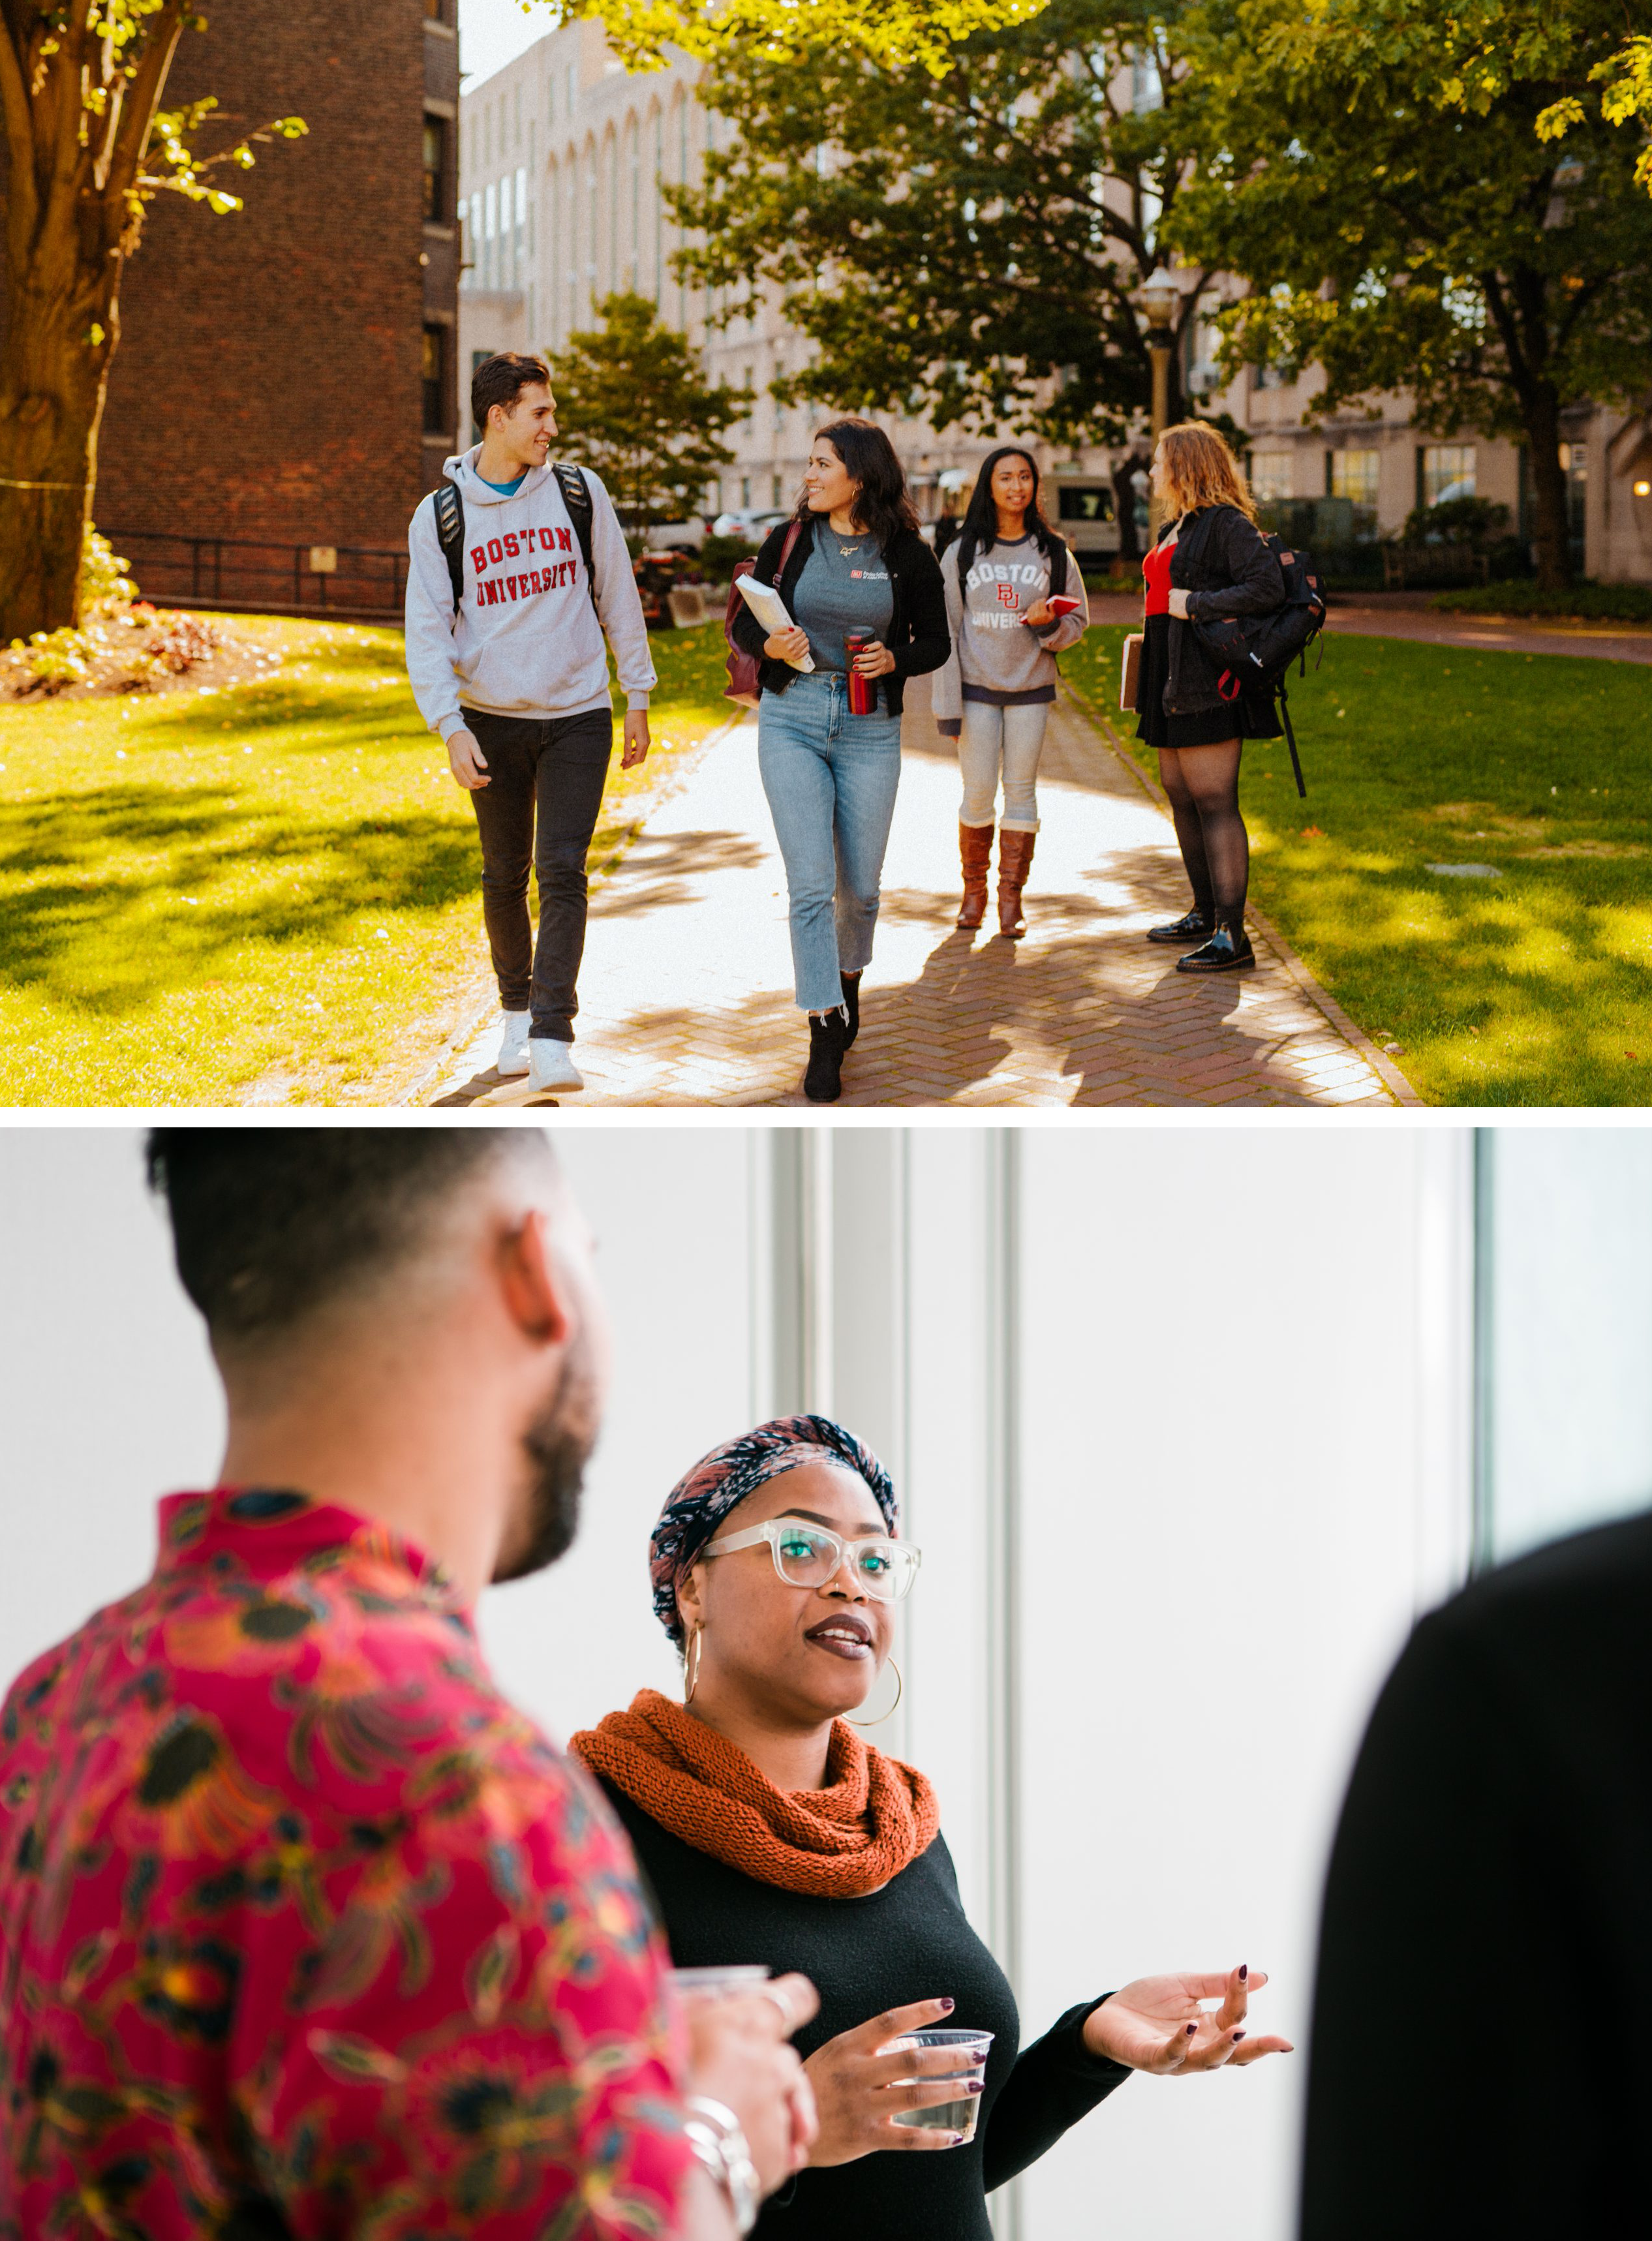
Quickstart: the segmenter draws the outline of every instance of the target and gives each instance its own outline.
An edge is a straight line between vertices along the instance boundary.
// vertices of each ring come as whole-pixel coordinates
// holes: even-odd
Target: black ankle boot
[[[840,973],[840,980],[847,1017],[847,1026],[844,1046],[846,1050],[854,1043],[858,1034],[859,1021],[859,1003],[860,973]]]
[[[810,1054],[804,1082],[805,1094],[811,1102],[835,1102],[840,1094],[840,1070],[846,1043],[847,1030],[842,1013],[835,1010],[821,1017],[810,1016]]]
[[[1209,973],[1254,968],[1256,961],[1254,950],[1241,923],[1238,926],[1219,925],[1201,947],[1178,960],[1176,970],[1191,973]]]
[[[1176,921],[1150,927],[1146,937],[1150,942],[1179,945],[1189,940],[1198,942],[1208,937],[1215,928],[1214,916],[1196,903],[1190,911]]]

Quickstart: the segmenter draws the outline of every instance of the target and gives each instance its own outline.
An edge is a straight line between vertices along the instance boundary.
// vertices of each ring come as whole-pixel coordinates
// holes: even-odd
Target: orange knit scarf
[[[841,1899],[863,1896],[900,1875],[930,1843],[939,1830],[939,1810],[933,1790],[923,1774],[869,1745],[843,1721],[833,1722],[824,1789],[787,1792],[773,1785],[744,1752],[673,1701],[644,1689],[625,1712],[612,1713],[571,1741],[590,1766],[681,1841],[760,1882],[806,1896]]]

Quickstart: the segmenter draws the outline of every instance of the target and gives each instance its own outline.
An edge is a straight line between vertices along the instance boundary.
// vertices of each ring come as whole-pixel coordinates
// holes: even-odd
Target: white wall
[[[1420,1284],[1440,1281],[1431,1227],[1440,1158],[1461,1148],[1412,1131],[1140,1130],[1091,1141],[1071,1131],[1023,1139],[1021,1201],[1020,1988],[1029,2034],[1072,2002],[1140,1974],[1251,1963],[1274,1980],[1253,2008],[1255,2029],[1279,2029],[1305,2049],[1320,1884],[1329,1832],[1373,1693],[1415,1613],[1439,1585],[1415,1492],[1442,1440],[1457,1457],[1431,1480],[1461,1518],[1468,1507],[1464,1413],[1428,1422],[1437,1384],[1419,1343]],[[1038,2241],[1194,2241],[1219,2225],[1227,2241],[1281,2241],[1291,2227],[1302,2052],[1243,2074],[1178,2081],[1134,2079],[1027,2177],[1024,2231]],[[1466,1350],[1436,1298],[1429,1341]]]

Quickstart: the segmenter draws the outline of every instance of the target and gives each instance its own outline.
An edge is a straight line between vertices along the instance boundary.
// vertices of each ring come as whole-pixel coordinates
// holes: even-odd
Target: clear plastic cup
[[[960,2029],[939,2029],[906,2034],[889,2043],[889,2049],[952,2050],[958,2056],[958,2069],[932,2074],[922,2079],[897,2080],[896,2084],[923,2084],[933,2088],[956,2077],[961,2084],[969,2080],[984,2081],[986,2064],[994,2033]],[[969,2093],[954,2101],[897,2113],[892,2121],[900,2124],[960,2133],[962,2144],[969,2143],[975,2134],[981,2096]]]
[[[750,1992],[771,1978],[772,1970],[766,1964],[726,1964],[672,1969],[668,1973],[673,1987],[680,1997],[722,1997],[742,1992]]]

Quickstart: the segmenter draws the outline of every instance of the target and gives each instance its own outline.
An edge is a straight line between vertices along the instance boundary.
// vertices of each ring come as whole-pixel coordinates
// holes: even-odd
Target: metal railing
[[[400,616],[409,559],[405,550],[311,545],[146,531],[110,529],[105,533],[115,551],[130,561],[143,596],[159,604],[236,607],[278,613]]]

